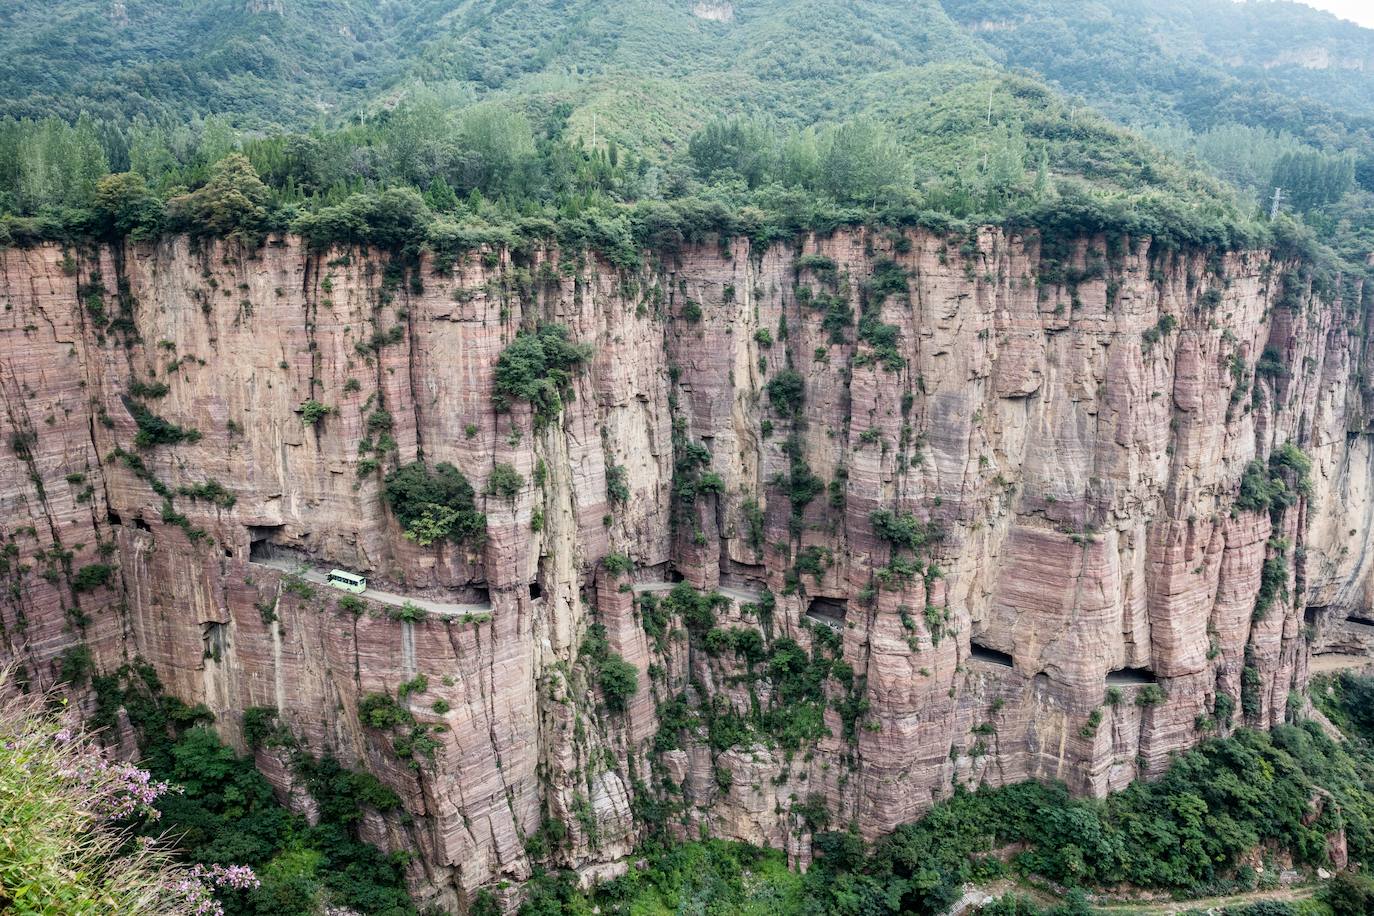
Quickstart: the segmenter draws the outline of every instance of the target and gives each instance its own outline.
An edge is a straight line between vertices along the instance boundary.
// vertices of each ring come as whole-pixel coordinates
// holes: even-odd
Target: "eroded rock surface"
[[[1368,650],[1374,464],[1362,379],[1371,375],[1367,316],[1338,298],[1315,296],[1298,268],[1257,252],[1210,258],[1151,252],[1148,240],[1081,239],[1063,264],[1042,257],[1038,242],[986,229],[972,240],[854,231],[758,250],[739,240],[654,253],[637,274],[557,251],[471,253],[446,270],[365,251],[312,253],[293,237],[257,249],[179,239],[122,249],[0,251],[0,535],[4,538],[3,657],[50,684],[83,643],[103,671],[142,657],[179,698],[210,705],[225,736],[242,746],[242,712],[271,706],[301,746],[371,770],[401,794],[408,814],[369,817],[364,832],[379,845],[417,849],[415,887],[451,906],[491,882],[528,876],[534,852],[593,876],[618,867],[643,829],[635,799],[663,801],[675,826],[780,846],[802,863],[819,814],[877,837],[963,784],[1052,777],[1097,794],[1162,770],[1170,754],[1234,723],[1279,723],[1314,651]],[[651,639],[632,585],[677,579],[726,594],[715,628],[760,631],[764,642],[833,640],[853,677],[826,682],[825,735],[791,751],[762,733],[721,749],[697,726],[661,740],[660,709],[679,695],[748,717],[774,688],[739,652],[709,652],[675,620]],[[489,536],[479,548],[409,542],[381,499],[381,474],[416,457],[456,465],[481,495],[496,463],[514,466],[526,483],[514,501],[482,494]],[[558,421],[540,427],[524,403],[498,413],[490,397],[494,361],[521,327],[560,322],[595,352]],[[268,552],[362,572],[390,590],[491,606],[490,614],[405,622],[375,605],[359,616],[254,559]],[[432,758],[396,753],[401,732],[364,727],[358,704],[422,674],[429,687],[400,701],[438,743]],[[1247,464],[1296,486],[1268,457],[1290,441],[1311,458],[1310,487],[1287,508],[1254,508],[1240,495]],[[607,711],[578,647],[592,622],[640,677],[624,712]],[[881,509],[939,528],[928,544],[897,552],[872,521]],[[133,412],[138,403],[200,438],[139,449]],[[768,389],[789,366],[804,382],[795,416]],[[283,795],[300,795],[287,765],[261,760]],[[232,504],[182,493],[212,479],[233,495]],[[308,399],[333,408],[315,427],[301,420]],[[634,560],[631,574],[602,567],[611,552]],[[104,584],[83,568],[113,566]],[[705,481],[685,500],[684,475]],[[546,820],[566,827],[548,843]]]

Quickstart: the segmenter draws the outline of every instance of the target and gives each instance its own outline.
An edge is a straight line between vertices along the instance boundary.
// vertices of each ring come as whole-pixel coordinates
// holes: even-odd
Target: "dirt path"
[[[1207,912],[1212,909],[1219,911],[1226,907],[1268,901],[1279,901],[1290,902],[1310,898],[1316,891],[1315,885],[1304,885],[1265,891],[1255,891],[1234,895],[1202,898],[1184,901],[1172,901],[1165,903],[1104,903],[1094,904],[1095,908],[1105,913],[1119,914],[1123,916],[1174,916],[1191,911]]]
[[[1174,916],[1195,911],[1204,913],[1213,912],[1219,913],[1226,907],[1269,901],[1291,902],[1309,898],[1316,892],[1318,885],[1300,885],[1265,891],[1254,891],[1233,895],[1198,898],[1193,900],[1132,902],[1120,901],[1090,903],[1093,911],[1114,916]],[[1010,879],[1005,879],[967,889],[994,898],[1010,894],[1026,897],[1041,907],[1050,908],[1062,903],[1063,899],[1042,888]],[[965,903],[975,894],[966,893]]]
[[[1374,659],[1367,655],[1339,653],[1329,653],[1310,657],[1309,672],[1315,674],[1363,668],[1374,664]]]

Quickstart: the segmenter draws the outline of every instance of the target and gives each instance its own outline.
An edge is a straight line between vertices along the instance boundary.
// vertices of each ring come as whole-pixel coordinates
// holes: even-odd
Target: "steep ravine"
[[[242,712],[272,706],[303,747],[373,771],[403,796],[407,813],[368,819],[368,840],[421,852],[412,869],[416,889],[456,908],[476,889],[530,874],[528,847],[589,874],[613,872],[636,842],[648,800],[675,826],[781,846],[804,862],[811,824],[854,824],[871,838],[917,816],[955,785],[1046,777],[1098,794],[1162,770],[1170,753],[1191,744],[1231,723],[1275,724],[1306,679],[1310,653],[1360,642],[1359,620],[1371,620],[1372,448],[1365,394],[1367,316],[1355,305],[1314,295],[1300,270],[1257,251],[1220,257],[1151,254],[1148,240],[1081,239],[1051,261],[1034,241],[988,229],[970,239],[856,230],[757,251],[742,239],[651,254],[638,274],[554,250],[471,253],[446,270],[366,251],[312,253],[295,237],[256,248],[181,238],[126,248],[0,250],[0,418],[1,656],[47,684],[83,642],[102,671],[141,656],[179,698],[210,705],[224,734],[242,747]],[[417,458],[454,464],[476,487],[489,524],[484,546],[422,546],[407,540],[381,500],[381,473]],[[519,328],[558,322],[594,352],[557,421],[541,427],[523,402],[503,414],[491,402],[492,367]],[[253,559],[269,551],[363,572],[390,590],[491,607],[490,612],[408,623],[375,604],[359,618]],[[397,755],[399,732],[362,727],[357,705],[422,673],[429,687],[401,701],[439,744],[431,761]],[[779,639],[828,661],[823,721],[764,715],[789,697]],[[640,675],[624,712],[607,710],[579,648],[592,622]],[[1301,475],[1268,460],[1290,441],[1312,460],[1307,494],[1271,513],[1240,496],[1246,467],[1292,489]],[[665,584],[678,579],[729,595],[706,625],[678,618]],[[139,449],[130,405],[139,403],[200,438]],[[496,463],[510,464],[525,481],[515,500],[481,495]],[[285,795],[294,792],[288,766],[268,748],[258,760]],[[310,398],[334,409],[313,427],[299,413]],[[233,500],[180,493],[213,479]],[[104,563],[117,568],[105,583],[81,570]]]

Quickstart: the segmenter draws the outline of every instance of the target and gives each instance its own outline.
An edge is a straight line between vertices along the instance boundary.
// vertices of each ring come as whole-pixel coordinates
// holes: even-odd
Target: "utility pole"
[[[1275,186],[1273,199],[1270,210],[1269,217],[1270,221],[1275,220],[1279,212],[1282,200],[1282,189]]]

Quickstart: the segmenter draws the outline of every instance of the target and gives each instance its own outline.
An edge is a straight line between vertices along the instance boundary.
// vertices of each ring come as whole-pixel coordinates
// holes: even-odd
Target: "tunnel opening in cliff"
[[[1154,672],[1147,668],[1136,668],[1128,667],[1110,671],[1107,676],[1106,681],[1108,685],[1119,686],[1128,686],[1158,684],[1158,679]]]
[[[972,659],[1005,668],[1014,668],[1014,660],[1012,655],[975,641],[970,640],[970,654]]]
[[[838,630],[843,628],[846,620],[848,604],[847,600],[819,597],[811,600],[806,611],[806,618]]]
[[[529,596],[531,600],[540,600],[543,596],[542,585],[537,581],[529,582]]]
[[[284,526],[248,526],[250,543],[249,556],[250,561],[259,562],[270,560],[279,555],[279,548],[272,540],[273,536],[283,531]]]
[[[228,646],[227,627],[223,623],[211,621],[202,624],[202,640],[204,648],[204,657],[218,661]]]

